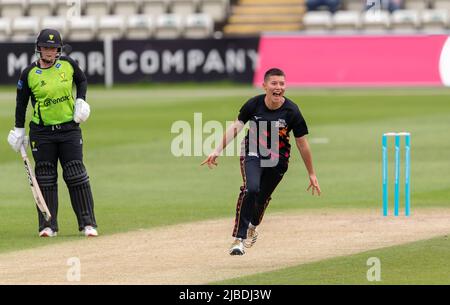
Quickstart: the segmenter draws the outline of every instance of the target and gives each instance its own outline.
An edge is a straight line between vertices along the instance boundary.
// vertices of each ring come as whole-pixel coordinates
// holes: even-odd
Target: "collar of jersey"
[[[46,70],[54,67],[59,61],[59,59],[56,59],[53,65],[49,67],[45,68],[40,67],[39,60],[36,61],[36,67],[42,70]]]
[[[272,109],[268,108],[265,102],[265,98],[266,94],[262,95],[262,101],[264,105],[265,109],[271,112],[275,112],[281,110],[285,105],[287,101],[287,99],[288,98],[284,97],[285,99],[284,103],[278,108],[276,109]]]

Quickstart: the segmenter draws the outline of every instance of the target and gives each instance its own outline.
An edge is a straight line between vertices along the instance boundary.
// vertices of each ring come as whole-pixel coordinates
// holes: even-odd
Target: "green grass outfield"
[[[219,167],[213,171],[198,166],[204,157],[175,158],[170,151],[172,139],[176,136],[170,133],[172,123],[178,120],[193,122],[193,112],[203,112],[203,121],[216,120],[224,123],[235,118],[240,107],[248,98],[262,91],[258,89],[227,84],[196,86],[192,85],[120,86],[116,89],[106,90],[100,87],[89,87],[88,100],[92,108],[92,116],[83,126],[85,149],[85,162],[91,179],[96,207],[96,214],[101,235],[212,218],[234,217],[235,204],[241,181],[237,157],[224,157],[219,159]],[[323,195],[319,198],[306,193],[308,179],[298,152],[294,152],[289,170],[275,194],[267,213],[307,208],[328,209],[368,208],[381,209],[381,134],[388,131],[410,131],[412,135],[411,162],[412,208],[450,207],[450,143],[448,135],[450,128],[450,89],[422,89],[288,89],[287,95],[299,105],[308,123],[315,165]],[[0,144],[0,252],[22,249],[78,239],[77,227],[61,172],[59,180],[60,194],[60,237],[50,241],[37,239],[37,217],[20,157],[11,150],[6,140],[7,132],[14,126],[15,87],[0,87],[0,96]],[[390,156],[393,151],[390,141]]]
[[[450,285],[450,270],[446,267],[450,258],[450,239],[446,236],[429,240],[360,253],[355,255],[334,258],[321,261],[254,275],[215,283],[216,284],[231,285],[317,285],[340,284],[350,285],[371,284],[380,284],[385,285],[398,284],[431,284]],[[375,273],[372,273],[374,265],[373,258],[379,259],[380,275],[379,281],[373,277]]]

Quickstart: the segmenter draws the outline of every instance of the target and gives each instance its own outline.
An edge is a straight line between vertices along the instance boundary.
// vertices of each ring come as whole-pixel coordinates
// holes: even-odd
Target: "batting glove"
[[[28,146],[29,140],[28,136],[25,136],[25,128],[19,128],[15,127],[14,130],[9,131],[8,139],[7,137],[8,142],[14,151],[18,152],[19,151],[21,146],[24,145],[25,149]]]
[[[81,98],[77,98],[75,103],[74,112],[74,120],[76,123],[80,123],[84,122],[89,118],[90,112],[90,108],[89,104],[82,99]]]

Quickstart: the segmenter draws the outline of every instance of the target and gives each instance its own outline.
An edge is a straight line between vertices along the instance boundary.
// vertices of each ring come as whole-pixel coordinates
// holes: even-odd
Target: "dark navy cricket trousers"
[[[287,162],[280,161],[275,167],[262,167],[260,158],[246,156],[240,158],[241,173],[243,178],[243,186],[241,186],[236,208],[236,215],[233,233],[233,237],[246,239],[247,235],[247,230],[250,222],[256,226],[260,224],[263,218],[266,209],[270,201],[273,192],[282,179],[284,174],[288,168]]]

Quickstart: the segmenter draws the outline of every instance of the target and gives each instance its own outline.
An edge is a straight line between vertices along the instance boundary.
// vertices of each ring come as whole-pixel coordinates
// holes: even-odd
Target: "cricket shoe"
[[[44,228],[41,232],[40,230],[39,237],[55,237],[57,236],[57,232],[53,231],[51,228],[48,227]]]
[[[242,255],[245,253],[243,243],[241,239],[240,238],[236,238],[232,244],[230,249],[229,252],[230,255]]]
[[[251,248],[256,242],[258,237],[258,233],[255,226],[250,225],[247,231],[247,238],[244,242],[244,246],[247,248]]]
[[[87,237],[96,237],[98,236],[98,232],[97,232],[96,228],[95,228],[91,226],[87,226],[83,229],[82,233]]]

